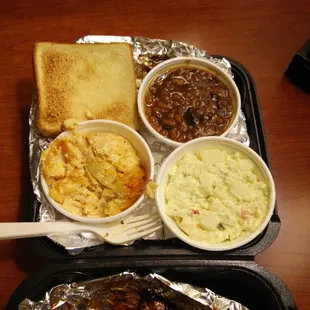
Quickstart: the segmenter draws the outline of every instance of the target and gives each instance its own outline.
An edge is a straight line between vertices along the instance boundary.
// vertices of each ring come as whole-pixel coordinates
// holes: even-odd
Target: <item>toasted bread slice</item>
[[[97,44],[60,44],[44,42],[35,44],[33,59],[38,104],[37,113],[37,122],[39,130],[44,136],[54,137],[62,131],[63,121],[72,118],[82,122],[91,118],[98,119],[108,119],[118,121],[128,125],[136,130],[139,128],[139,122],[136,101],[136,84],[132,48],[131,44],[123,43]]]

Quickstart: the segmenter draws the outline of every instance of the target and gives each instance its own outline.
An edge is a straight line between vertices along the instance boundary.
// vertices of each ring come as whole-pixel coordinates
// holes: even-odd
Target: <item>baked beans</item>
[[[224,132],[231,122],[233,116],[234,106],[228,88],[218,79],[206,71],[192,67],[186,67],[171,70],[160,75],[153,81],[145,95],[145,113],[149,122],[154,129],[163,136],[179,142],[185,142],[198,137],[219,135]]]

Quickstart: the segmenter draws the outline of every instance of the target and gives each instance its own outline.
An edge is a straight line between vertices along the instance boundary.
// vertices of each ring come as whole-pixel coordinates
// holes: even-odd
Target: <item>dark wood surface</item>
[[[280,0],[256,1],[227,0],[223,1],[172,0],[158,1],[83,1],[54,0],[56,1],[13,0],[1,1],[0,8],[0,157],[0,221],[16,221],[20,213],[27,206],[28,158],[27,141],[28,129],[27,120],[33,86],[31,58],[34,41],[72,42],[83,35],[92,34],[119,35],[137,35],[184,41],[205,49],[210,53],[227,55],[239,61],[249,69],[256,82],[277,192],[279,211],[282,222],[280,235],[271,247],[256,257],[257,262],[266,267],[276,274],[287,284],[295,299],[299,309],[310,309],[310,224],[310,96],[293,86],[283,75],[294,54],[310,36],[310,4],[309,0],[299,1],[284,1]],[[16,241],[0,241],[0,308],[3,309],[15,288],[27,275],[37,267],[33,261],[22,264],[16,262]],[[26,261],[27,253],[18,253],[19,258]]]

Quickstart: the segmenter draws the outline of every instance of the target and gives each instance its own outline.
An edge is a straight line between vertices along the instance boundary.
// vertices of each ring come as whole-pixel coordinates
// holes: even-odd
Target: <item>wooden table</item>
[[[299,1],[283,1],[279,0],[259,1],[224,0],[224,1],[172,0],[154,1],[97,1],[92,3],[84,0],[71,1],[67,0],[41,1],[29,0],[1,1],[0,8],[1,15],[0,20],[0,103],[1,107],[0,118],[0,189],[0,221],[16,221],[21,210],[26,208],[26,185],[29,179],[28,164],[27,136],[28,132],[27,119],[33,86],[31,58],[34,41],[45,41],[72,42],[83,35],[92,34],[119,35],[137,35],[184,41],[205,49],[214,54],[219,53],[236,59],[247,67],[256,81],[269,149],[271,162],[277,189],[279,211],[282,222],[280,235],[271,247],[257,257],[257,262],[265,266],[280,277],[289,287],[300,309],[310,309],[310,231],[309,226],[310,206],[310,97],[291,84],[283,75],[294,54],[310,35],[310,4],[309,0]],[[15,287],[28,275],[24,269],[15,262],[16,241],[1,241],[0,246],[0,308],[4,308]],[[27,272],[35,270],[37,266],[33,263],[28,266]]]

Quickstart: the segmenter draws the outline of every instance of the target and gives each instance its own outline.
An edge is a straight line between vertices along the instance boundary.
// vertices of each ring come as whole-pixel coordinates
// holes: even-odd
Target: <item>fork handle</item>
[[[13,222],[9,223],[0,223],[0,240],[11,239],[29,238],[34,237],[45,236],[62,233],[76,232],[87,231],[92,231],[91,227],[79,223],[65,222]]]

